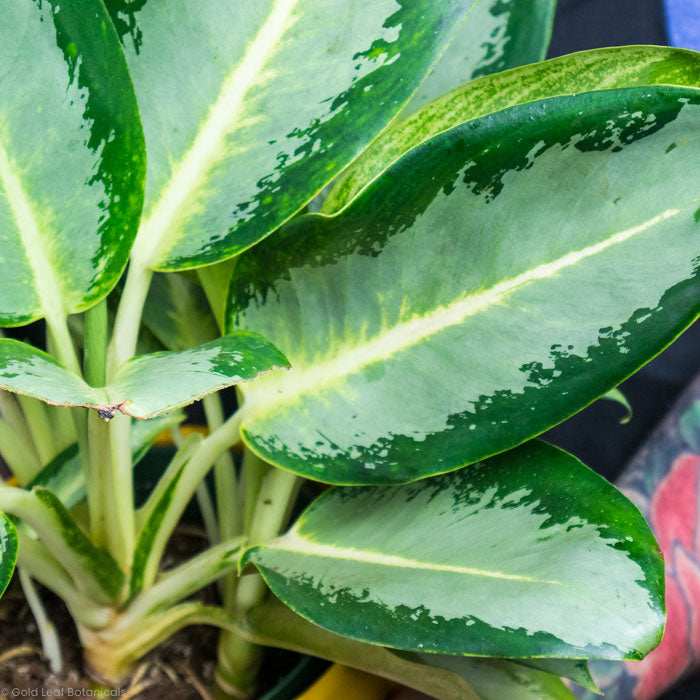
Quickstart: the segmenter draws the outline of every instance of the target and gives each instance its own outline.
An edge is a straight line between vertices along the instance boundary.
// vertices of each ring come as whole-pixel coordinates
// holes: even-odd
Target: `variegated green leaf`
[[[0,289],[0,326],[21,325],[39,317],[62,318],[66,313],[83,310],[107,294],[118,279],[127,260],[136,231],[143,198],[145,159],[143,140],[134,94],[116,34],[102,3],[88,0],[29,2],[14,0],[3,4],[3,18],[0,28]]]
[[[476,78],[544,59],[551,35],[556,0],[479,0],[450,42],[447,49],[417,92],[401,113],[400,118],[407,116],[431,101]]]
[[[4,593],[12,577],[15,567],[18,551],[18,538],[13,523],[4,513],[0,513],[0,596]]]
[[[286,535],[248,550],[241,563],[254,562],[274,594],[299,614],[326,629],[357,640],[413,651],[504,657],[534,657],[640,659],[660,642],[664,623],[664,563],[650,529],[635,506],[606,481],[565,452],[541,442],[532,442],[469,468],[406,485],[331,489],[310,506]]]
[[[363,149],[407,101],[431,67],[473,0],[453,0],[400,4],[392,0],[259,0],[252,2],[213,0],[203,3],[175,0],[132,3],[121,0],[106,0],[122,41],[137,93],[149,154],[144,216],[132,257],[141,266],[170,270],[204,265],[232,256],[257,242],[294,214]]]
[[[45,487],[54,493],[68,510],[74,506],[84,500],[86,495],[85,477],[81,462],[77,444],[73,444],[54,458],[32,481],[27,487],[30,491],[34,486]],[[157,436],[164,430],[177,426],[185,419],[185,414],[178,412],[173,412],[151,419],[135,422],[130,432],[133,465],[136,466],[146,453]]]
[[[336,216],[305,215],[240,258],[231,290],[228,326],[260,332],[290,357],[292,372],[265,377],[243,390],[242,435],[249,447],[267,461],[330,484],[405,482],[454,469],[519,444],[567,418],[615,386],[659,352],[696,318],[699,310],[700,196],[694,177],[700,155],[700,91],[668,86],[585,93],[521,105],[461,125],[410,151]]]
[[[329,213],[340,209],[366,185],[405,153],[435,135],[466,121],[516,105],[561,95],[568,95],[598,90],[665,84],[695,87],[700,86],[700,54],[686,50],[644,46],[632,46],[593,50],[569,55],[478,79],[441,97],[409,117],[386,130],[338,180],[324,202],[322,211]]]
[[[288,368],[288,361],[277,349],[258,334],[247,332],[236,332],[189,350],[178,352],[161,352],[134,358],[123,365],[114,380],[107,387],[93,387],[72,373],[47,354],[31,346],[12,339],[0,339],[0,387],[17,393],[29,395],[54,405],[67,406],[84,406],[98,410],[103,418],[109,420],[117,411],[135,418],[144,419],[189,404],[205,395],[240,382],[249,381],[270,370]]]

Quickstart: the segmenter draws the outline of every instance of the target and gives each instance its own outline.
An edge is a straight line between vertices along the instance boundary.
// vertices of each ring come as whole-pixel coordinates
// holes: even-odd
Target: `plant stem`
[[[14,475],[22,486],[28,484],[40,470],[41,466],[34,452],[28,444],[24,442],[8,423],[0,418],[0,453]]]
[[[55,447],[57,455],[79,439],[76,430],[76,425],[74,421],[74,412],[64,407],[47,405],[47,409],[55,441]],[[48,353],[57,358],[57,348],[47,325],[46,334],[46,348]],[[83,437],[86,437],[83,430]]]
[[[47,344],[62,364],[76,375],[81,376],[80,366],[74,346],[68,328],[65,315],[60,316],[46,315],[47,331]],[[87,431],[87,422],[84,410],[78,409],[72,409],[72,414],[83,470],[86,475],[88,471],[87,463],[89,459],[89,451]]]
[[[245,492],[244,513],[244,532],[249,535],[252,524],[259,492],[264,478],[271,468],[268,464],[254,453],[246,446],[244,449],[242,465],[242,478]]]
[[[107,530],[111,553],[124,568],[129,569],[135,545],[135,518],[133,498],[133,469],[130,442],[131,419],[126,416],[117,416],[110,425],[110,444],[111,478],[108,484],[112,491],[106,512],[109,524]],[[126,282],[118,308],[111,341],[107,350],[106,378],[109,382],[114,378],[120,366],[135,354],[142,312],[153,272],[148,267],[132,259],[127,275]]]
[[[216,512],[205,479],[196,487],[196,495],[197,501],[204,524],[208,540],[211,545],[216,545],[219,541],[219,532]],[[184,443],[184,439],[181,431],[178,427],[169,431],[173,439],[173,443],[180,449]]]
[[[107,379],[111,381],[114,377],[120,366],[135,354],[143,308],[148,292],[153,273],[150,268],[132,259],[127,275],[126,281],[117,312],[112,336],[107,355]]]
[[[164,547],[192,497],[220,454],[238,441],[240,425],[240,414],[236,413],[232,416],[220,427],[203,440],[198,435],[192,435],[185,441],[147,500],[137,514],[137,519],[140,528],[146,523],[173,479],[178,477],[178,482],[159,525],[157,536],[151,546],[144,578],[148,585],[153,582]],[[202,440],[196,445],[197,439]]]
[[[99,546],[107,545],[107,533],[105,515],[111,496],[107,475],[111,473],[111,461],[109,432],[105,424],[95,411],[89,411],[87,420],[89,459],[84,461],[85,475],[91,536],[94,543]],[[86,381],[92,386],[104,386],[106,382],[106,358],[108,323],[106,300],[104,300],[85,313],[84,351],[84,372]],[[116,548],[116,542],[110,542],[111,547]]]
[[[209,548],[188,561],[161,575],[156,584],[136,597],[125,611],[122,620],[127,625],[135,624],[148,615],[168,607],[217,580],[223,572],[235,569],[241,552],[242,537],[234,539]]]
[[[49,463],[56,454],[56,446],[54,441],[52,428],[45,405],[39,400],[28,396],[18,395],[18,399],[31,433],[33,442],[38,452],[41,465],[43,466]]]
[[[131,418],[124,415],[117,415],[109,424],[105,424],[105,441],[110,450],[110,465],[105,504],[105,515],[107,526],[107,537],[110,552],[126,572],[130,570],[135,544],[135,511],[133,489],[133,468],[130,441]]]
[[[223,331],[224,321],[224,314],[229,284],[239,257],[237,256],[226,261],[216,264],[197,269],[197,273],[199,281],[203,288],[215,319],[220,331]]]
[[[211,496],[205,478],[198,485],[196,489],[196,495],[197,501],[210,545],[217,545],[220,541],[220,533],[213,500]]]
[[[35,462],[39,465],[39,455],[33,442],[29,428],[15,396],[7,391],[0,390],[0,414],[3,418],[12,428],[25,445],[35,456]]]
[[[250,532],[249,545],[265,542],[275,536],[285,524],[289,511],[290,501],[294,498],[301,481],[295,474],[273,467],[264,478],[257,500]],[[231,632],[223,632],[219,641],[216,679],[219,695],[248,694],[252,692],[255,682],[255,676],[261,660],[261,648],[238,635]],[[252,574],[242,578],[239,582],[235,598],[236,617],[240,620],[244,619],[249,610],[263,601],[267,589],[259,574]]]
[[[86,664],[96,678],[101,682],[116,686],[122,685],[132,670],[135,662],[150,650],[185,626],[199,624],[212,625],[231,630],[236,626],[232,616],[220,608],[203,604],[197,601],[188,601],[154,614],[130,627],[123,627],[118,619],[108,630],[80,630]]]
[[[93,543],[98,546],[103,547],[107,545],[106,515],[111,499],[109,476],[112,472],[109,433],[109,429],[107,425],[99,416],[96,411],[89,411],[87,417],[88,428],[89,458],[83,462],[87,492],[87,499],[90,522],[90,532]]]
[[[63,407],[47,406],[49,416],[56,442],[55,448],[57,453],[60,453],[76,441],[78,437],[74,420],[72,415],[76,409],[70,409]]]
[[[171,461],[168,467],[144,505],[136,515],[139,528],[139,541],[143,533],[150,539],[142,576],[142,587],[149,588],[157,577],[160,562],[171,535],[180,519],[182,512],[178,504],[173,508],[186,465],[202,442],[200,435],[193,434],[186,440]]]
[[[111,608],[95,604],[77,589],[69,574],[46,547],[35,538],[20,530],[18,532],[19,538],[18,565],[26,570],[29,575],[51,590],[65,602],[69,609],[73,618],[82,625],[98,628],[106,626],[114,613]]]
[[[103,387],[106,382],[106,357],[108,338],[108,320],[106,299],[85,312],[84,359],[84,371],[85,379],[92,387]]]
[[[72,339],[69,333],[65,315],[55,317],[47,314],[46,321],[48,334],[57,358],[64,366],[78,376],[81,376],[80,366]]]
[[[231,454],[227,449],[216,460],[214,470],[216,499],[219,528],[219,541],[228,541],[241,533],[242,527],[237,491],[237,483],[235,467]],[[210,430],[214,431],[222,426],[224,422],[224,416],[219,395],[210,395],[203,398],[203,405],[206,417]],[[229,574],[223,579],[224,607],[232,611],[237,578],[234,574]]]
[[[219,456],[237,442],[239,438],[241,415],[237,412],[224,422],[222,426],[217,429],[204,439],[194,452],[184,468],[179,484],[169,508],[169,512],[178,513],[178,518],[184,511],[187,505],[196,491],[196,487],[200,484]]]
[[[277,535],[286,523],[290,502],[295,496],[301,482],[296,474],[277,468],[272,468],[264,479],[257,501],[248,543],[250,546],[268,541]],[[239,589],[236,596],[236,609],[239,614],[244,614],[252,607],[262,602],[265,591],[264,583],[259,575],[255,574],[244,577],[239,584]]]
[[[60,673],[63,667],[61,647],[58,635],[55,626],[48,616],[37,591],[29,575],[20,567],[18,571],[19,580],[26,600],[35,620],[40,636],[43,654],[49,662],[52,673]]]
[[[200,433],[191,433],[181,444],[146,500],[137,511],[136,516],[137,529],[141,529],[146,523],[161,506],[161,501],[176,479],[181,480],[183,468],[202,445],[203,439]]]

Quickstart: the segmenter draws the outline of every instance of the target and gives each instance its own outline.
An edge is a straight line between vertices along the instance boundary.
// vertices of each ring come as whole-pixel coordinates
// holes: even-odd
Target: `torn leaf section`
[[[208,394],[244,381],[249,381],[270,370],[290,367],[287,358],[260,335],[248,331],[232,333],[197,348],[180,352],[161,352],[135,358],[122,366],[113,382],[105,387],[91,387],[47,354],[30,345],[11,339],[0,339],[0,388],[37,398],[53,405],[66,406],[82,406],[98,410],[100,417],[108,421],[118,412],[140,419],[146,419],[191,403]]]

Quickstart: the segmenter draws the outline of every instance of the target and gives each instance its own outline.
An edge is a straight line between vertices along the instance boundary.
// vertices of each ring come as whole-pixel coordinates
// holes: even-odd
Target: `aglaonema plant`
[[[222,697],[252,695],[264,645],[325,657],[405,683],[440,698],[572,697],[560,676],[594,689],[585,659],[641,659],[660,642],[664,621],[663,561],[645,520],[627,498],[571,455],[533,438],[609,392],[671,342],[696,319],[699,306],[700,198],[695,177],[700,149],[700,55],[656,46],[601,49],[544,61],[554,1],[443,0],[427,2],[305,0],[169,2],[10,0],[0,32],[0,326],[10,329],[44,318],[47,338],[42,349],[8,336],[0,341],[0,453],[14,475],[0,486],[2,588],[16,567],[38,620],[44,618],[33,579],[61,596],[77,625],[89,673],[104,683],[122,684],[142,656],[185,624],[221,626],[216,690]],[[197,496],[211,543],[192,559],[163,571],[163,553],[190,500]],[[133,469],[162,430],[170,430],[177,449],[145,503],[135,507]],[[182,407],[202,398],[209,431],[184,437]],[[303,481],[332,485],[298,515],[297,497]],[[228,416],[216,391],[238,385],[238,409]],[[217,580],[222,604],[206,605],[192,595]],[[329,186],[318,213],[300,213],[319,192]],[[42,624],[46,651],[57,654],[49,625]],[[203,480],[213,468],[216,489],[212,500]],[[229,449],[243,441],[242,464],[236,464]]]

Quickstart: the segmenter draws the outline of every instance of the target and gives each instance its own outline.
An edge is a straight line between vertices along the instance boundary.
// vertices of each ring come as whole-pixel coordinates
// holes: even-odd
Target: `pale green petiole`
[[[19,580],[25,597],[39,630],[43,653],[47,660],[53,673],[61,673],[63,666],[61,646],[55,626],[47,614],[37,590],[31,578],[21,566],[18,570]]]

